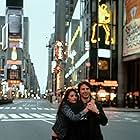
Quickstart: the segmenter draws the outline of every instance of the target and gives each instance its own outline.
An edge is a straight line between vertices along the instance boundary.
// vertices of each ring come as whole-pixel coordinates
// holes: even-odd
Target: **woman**
[[[73,108],[75,108],[77,103],[79,99],[79,98],[78,94],[76,90],[72,88],[70,88],[66,90],[63,100],[62,100],[60,105],[58,109],[56,120],[56,121],[52,128],[52,140],[68,140],[68,137],[66,136],[68,133],[68,129],[70,120],[74,122],[81,120],[83,120],[85,118],[86,114],[88,111],[89,110],[85,107],[82,109],[84,110],[82,110],[77,113],[73,112]]]

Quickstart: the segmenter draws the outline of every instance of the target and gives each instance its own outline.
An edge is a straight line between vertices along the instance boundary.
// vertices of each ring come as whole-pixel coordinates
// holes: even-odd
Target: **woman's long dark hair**
[[[64,96],[59,106],[58,111],[59,113],[59,111],[64,104],[70,104],[68,100],[67,100],[70,93],[71,91],[72,93],[72,91],[76,93],[77,99],[78,100],[79,100],[79,96],[77,91],[75,91],[77,90],[73,88],[70,88],[66,89]],[[57,112],[57,114],[58,114],[58,113]]]

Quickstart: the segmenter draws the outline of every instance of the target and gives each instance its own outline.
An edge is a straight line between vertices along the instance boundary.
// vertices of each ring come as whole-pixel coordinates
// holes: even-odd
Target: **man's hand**
[[[98,110],[94,100],[91,100],[91,101],[87,103],[87,108],[91,111],[96,113],[99,114],[99,110]]]

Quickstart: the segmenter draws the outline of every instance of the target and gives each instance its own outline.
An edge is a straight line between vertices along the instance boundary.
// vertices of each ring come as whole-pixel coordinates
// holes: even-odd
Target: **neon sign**
[[[93,24],[92,29],[92,33],[91,42],[93,43],[97,43],[95,42],[100,41],[100,37],[99,36],[97,40],[95,36],[96,30],[96,26],[98,25],[100,27],[102,26],[105,31],[105,43],[106,45],[113,44],[114,44],[114,40],[112,37],[110,42],[110,31],[109,24],[111,20],[111,12],[108,8],[106,4],[101,4],[103,5],[99,5],[98,8],[99,12],[98,10],[99,13],[98,18],[98,24],[96,23]]]

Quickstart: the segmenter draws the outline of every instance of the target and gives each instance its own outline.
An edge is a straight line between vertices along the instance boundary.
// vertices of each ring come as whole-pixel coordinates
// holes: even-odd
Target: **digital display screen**
[[[16,34],[14,35],[20,34],[21,28],[21,16],[20,15],[16,15],[12,14],[14,15],[9,15],[8,19],[9,27],[9,33],[12,33],[13,35]]]
[[[21,78],[21,70],[19,69],[14,70],[10,69],[8,69],[7,72],[7,79],[12,80],[20,80]]]

